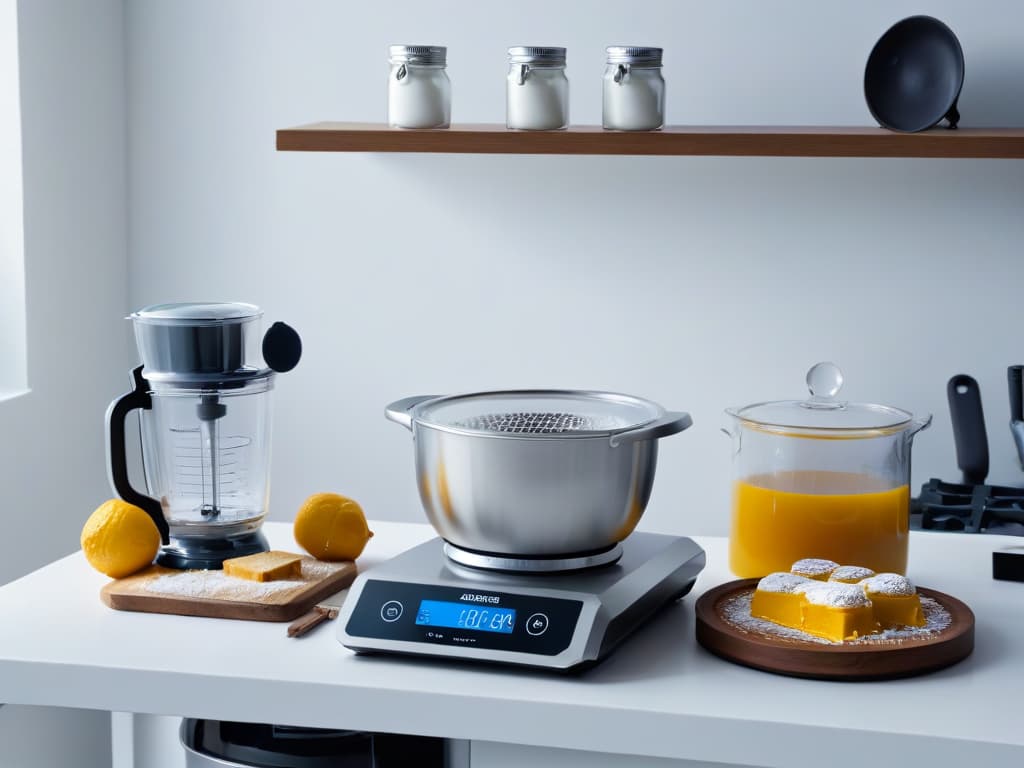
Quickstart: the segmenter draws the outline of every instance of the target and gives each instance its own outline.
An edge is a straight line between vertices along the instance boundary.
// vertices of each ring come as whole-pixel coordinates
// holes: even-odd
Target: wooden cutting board
[[[704,593],[696,603],[696,638],[703,647],[722,658],[747,666],[784,675],[825,680],[879,680],[906,677],[922,674],[955,664],[971,654],[974,643],[974,614],[967,605],[950,595],[926,588],[917,588],[922,598],[929,598],[948,614],[948,623],[932,632],[890,639],[871,639],[842,643],[822,643],[740,625],[730,618],[729,606],[732,601],[748,599],[759,579],[746,579],[726,583]],[[926,618],[932,609],[926,606]]]
[[[317,603],[350,585],[357,571],[354,561],[330,563],[303,556],[301,580],[258,582],[224,575],[222,571],[185,571],[169,569],[154,565],[131,576],[110,582],[101,589],[101,598],[106,605],[118,610],[275,622],[291,621],[311,610]]]

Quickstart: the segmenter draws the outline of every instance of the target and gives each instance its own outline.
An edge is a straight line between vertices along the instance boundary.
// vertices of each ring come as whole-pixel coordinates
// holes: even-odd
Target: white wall
[[[29,385],[32,393],[0,403],[0,486],[3,490],[0,584],[77,548],[82,523],[99,502],[109,497],[104,465],[102,419],[108,400],[127,385],[128,341],[123,321],[127,289],[126,266],[124,31],[122,5],[118,0],[73,1],[29,0],[19,3],[19,25],[24,183],[24,231]],[[38,768],[63,764],[99,768],[110,765],[109,714],[6,706],[0,710],[0,740],[5,768]]]
[[[299,369],[279,380],[271,517],[288,520],[305,494],[328,489],[349,493],[381,518],[420,520],[409,434],[382,419],[383,404],[401,396],[521,385],[606,388],[643,395],[694,414],[695,428],[666,442],[646,527],[677,532],[725,533],[730,449],[718,430],[722,408],[763,399],[803,396],[803,374],[814,361],[832,358],[846,370],[846,396],[936,413],[936,424],[917,441],[914,485],[933,475],[957,478],[943,387],[951,374],[970,371],[984,388],[996,480],[1024,481],[1012,457],[1004,368],[1023,359],[1017,319],[1024,223],[1024,164],[1016,161],[967,161],[419,156],[274,153],[274,129],[321,120],[383,120],[387,45],[396,42],[448,44],[455,121],[502,121],[504,48],[511,43],[567,44],[574,123],[599,122],[603,45],[616,42],[664,45],[669,123],[870,124],[861,89],[863,62],[879,33],[902,16],[925,10],[949,22],[964,44],[967,76],[961,104],[964,126],[1024,123],[1024,59],[1018,37],[1024,9],[1012,0],[980,2],[678,2],[656,0],[628,7],[608,1],[518,6],[504,2],[189,2],[134,2],[128,5],[131,211],[131,303],[207,298],[252,300],[303,331],[307,353]]]
[[[0,400],[25,393],[27,378],[25,324],[25,295],[24,276],[20,89],[19,85],[17,5],[16,0],[0,0],[0,170],[0,252]]]

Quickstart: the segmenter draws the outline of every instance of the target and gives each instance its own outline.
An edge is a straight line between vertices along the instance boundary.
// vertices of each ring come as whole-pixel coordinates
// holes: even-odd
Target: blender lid
[[[445,430],[482,435],[529,438],[562,437],[590,437],[605,436],[641,426],[665,415],[664,408],[653,402],[624,394],[578,390],[508,390],[439,397],[425,401],[413,408],[413,418],[423,424]]]
[[[130,314],[129,319],[140,322],[167,325],[213,325],[240,322],[261,316],[263,310],[252,304],[237,302],[186,302],[151,305]]]
[[[805,400],[777,401],[753,404],[740,408],[726,410],[730,415],[758,426],[816,430],[888,430],[908,424],[914,419],[911,413],[895,407],[868,403],[852,403],[839,400],[838,395],[844,381],[842,371],[832,362],[819,362],[807,372],[806,381],[811,396]]]

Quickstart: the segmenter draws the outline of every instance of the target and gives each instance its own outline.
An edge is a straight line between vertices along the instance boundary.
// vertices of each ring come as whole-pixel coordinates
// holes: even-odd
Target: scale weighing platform
[[[703,550],[690,538],[635,532],[621,543],[622,555],[617,562],[574,572],[534,573],[497,572],[461,565],[446,557],[444,541],[434,538],[356,577],[339,615],[338,640],[358,653],[386,653],[499,663],[562,671],[577,670],[597,663],[662,607],[688,594],[707,559]]]

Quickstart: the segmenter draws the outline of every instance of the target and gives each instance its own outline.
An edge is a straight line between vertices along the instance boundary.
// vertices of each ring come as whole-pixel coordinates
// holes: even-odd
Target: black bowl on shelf
[[[933,127],[945,117],[949,128],[956,128],[960,117],[957,104],[964,77],[964,57],[959,41],[951,29],[942,22],[930,16],[918,15],[901,20],[884,33],[871,51],[865,68],[864,91],[868,107],[873,117],[885,128],[903,132],[917,132]]]

